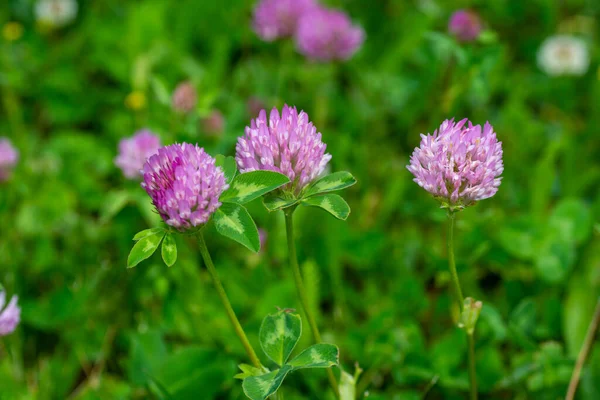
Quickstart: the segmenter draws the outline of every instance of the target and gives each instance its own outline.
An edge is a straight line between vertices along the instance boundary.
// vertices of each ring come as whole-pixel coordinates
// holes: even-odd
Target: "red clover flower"
[[[211,216],[221,205],[219,198],[222,192],[228,188],[223,171],[220,167],[215,166],[215,160],[197,145],[182,143],[160,148],[157,154],[150,157],[143,167],[144,181],[142,185],[151,198],[158,212],[167,224],[181,231],[200,226],[208,222]]]
[[[330,154],[325,153],[326,147],[316,129],[304,111],[298,113],[295,107],[289,107],[285,105],[282,110],[281,116],[276,108],[273,108],[268,119],[265,110],[261,110],[257,119],[251,121],[250,126],[245,128],[245,135],[239,138],[236,147],[236,159],[240,172],[248,172],[258,170],[268,170],[278,172],[287,175],[291,182],[282,188],[293,192],[296,196],[310,183],[321,175],[331,158]]]
[[[407,168],[415,177],[414,181],[441,201],[444,208],[448,208],[453,211],[473,204],[477,201],[491,197],[496,193],[501,182],[500,176],[503,172],[502,143],[498,141],[492,127],[488,121],[483,128],[479,125],[474,126],[466,118],[456,123],[452,120],[446,120],[433,135],[421,135],[422,139],[419,147],[414,150]]]

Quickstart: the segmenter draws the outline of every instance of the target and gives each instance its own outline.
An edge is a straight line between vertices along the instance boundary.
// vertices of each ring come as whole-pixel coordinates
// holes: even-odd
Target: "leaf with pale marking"
[[[127,264],[128,268],[134,267],[142,261],[148,258],[155,252],[162,240],[165,235],[165,231],[161,231],[146,236],[140,239],[133,247],[128,257]]]
[[[219,201],[242,204],[246,203],[274,190],[290,182],[287,176],[277,172],[260,170],[244,173],[237,176],[230,185],[230,188],[223,192]]]
[[[233,203],[224,203],[216,211],[213,218],[217,232],[243,245],[254,252],[260,251],[260,242],[257,228],[252,218],[246,209],[241,205]]]
[[[301,336],[302,328],[301,319],[299,315],[280,310],[278,313],[269,315],[265,317],[261,325],[259,333],[259,338],[260,344],[265,354],[273,361],[280,366],[284,364],[293,350]]]
[[[163,240],[161,248],[161,253],[163,260],[168,267],[171,267],[176,262],[177,258],[177,246],[174,238],[171,233],[167,233]]]
[[[253,400],[264,400],[266,399],[277,391],[281,385],[288,372],[290,372],[292,369],[289,365],[284,365],[281,369],[273,371],[267,374],[259,376],[252,376],[245,379],[242,384],[243,390],[247,397]]]
[[[268,211],[271,212],[283,209],[297,204],[299,200],[295,199],[286,199],[276,196],[270,194],[263,197],[263,204]]]
[[[350,213],[350,207],[342,197],[336,194],[324,194],[326,195],[317,196],[308,198],[301,201],[302,204],[306,206],[318,207],[326,211],[332,215],[336,218],[342,220],[346,220]]]
[[[306,368],[328,368],[339,364],[339,350],[337,346],[330,344],[320,343],[308,347],[292,360],[286,364],[292,367],[294,371]]]
[[[160,227],[155,227],[157,228],[151,228],[143,230],[137,233],[133,238],[134,241],[138,241],[147,236],[159,233],[164,231],[164,228]]]
[[[236,163],[235,158],[230,156],[225,156],[220,154],[215,157],[215,165],[219,167],[223,170],[225,176],[225,180],[227,184],[231,183],[235,177],[237,172],[237,167]]]
[[[306,188],[303,193],[304,198],[324,193],[340,190],[351,186],[356,183],[356,179],[349,172],[341,171],[322,177]]]

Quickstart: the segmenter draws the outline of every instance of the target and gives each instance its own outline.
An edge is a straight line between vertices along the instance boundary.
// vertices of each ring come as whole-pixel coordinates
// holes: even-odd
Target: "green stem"
[[[298,263],[293,228],[293,215],[295,208],[294,206],[284,210],[286,225],[286,230],[288,246],[288,254],[289,264],[292,270],[297,291],[298,296],[307,319],[313,336],[316,343],[320,343],[322,342],[320,333],[315,319],[310,307],[310,304],[306,292]],[[330,384],[336,396],[339,397],[339,391],[337,381],[332,370],[328,367],[327,372]]]
[[[247,337],[234,311],[226,294],[208,251],[202,232],[198,232],[198,239],[200,251],[218,294],[232,325],[236,333],[252,363],[256,367],[262,369],[262,365]]]
[[[456,296],[459,303],[459,307],[461,314],[464,306],[464,299],[460,284],[456,267],[454,249],[454,232],[455,212],[449,212],[449,223],[447,243],[448,249],[448,255],[449,267]],[[472,335],[467,332],[468,350],[469,378],[470,382],[470,400],[476,400],[478,397],[475,361],[475,350],[473,333]]]
[[[469,368],[470,390],[470,396],[471,400],[477,400],[478,393],[477,390],[476,367],[475,362],[475,344],[474,335],[467,333],[468,344],[469,352]]]
[[[455,293],[458,301],[460,310],[462,310],[464,303],[464,299],[461,288],[460,283],[457,272],[455,260],[454,249],[454,228],[455,216],[454,212],[449,212],[449,223],[447,244],[448,250],[449,263],[449,267],[454,288]]]
[[[578,355],[569,385],[567,394],[565,398],[567,400],[573,400],[575,396],[583,367],[592,347],[595,335],[600,326],[600,299],[599,297],[594,314],[587,331],[582,347]]]

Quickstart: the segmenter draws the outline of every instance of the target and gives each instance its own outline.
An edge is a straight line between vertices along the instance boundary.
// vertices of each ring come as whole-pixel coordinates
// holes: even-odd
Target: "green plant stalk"
[[[575,396],[583,367],[591,349],[594,341],[594,337],[600,326],[600,298],[598,298],[594,314],[589,326],[581,349],[578,355],[576,362],[569,385],[567,394],[564,400],[573,400]]]
[[[464,305],[464,299],[459,280],[456,268],[454,249],[454,231],[455,213],[451,211],[448,213],[449,219],[447,242],[449,267],[453,284],[460,310],[462,312]],[[466,332],[468,344],[468,359],[469,369],[470,391],[470,399],[475,400],[478,398],[476,374],[474,338],[472,333]]]
[[[298,263],[294,237],[293,222],[293,214],[295,210],[294,206],[284,210],[286,226],[286,230],[288,246],[288,258],[290,267],[292,270],[298,297],[308,321],[312,334],[316,343],[320,343],[322,342],[320,333],[315,319],[310,307],[310,304],[306,292]],[[330,385],[334,391],[336,397],[339,397],[339,390],[337,381],[332,370],[328,367],[327,372]]]
[[[257,368],[263,369],[263,367],[247,337],[233,309],[221,282],[213,263],[207,247],[202,232],[198,232],[198,236],[199,248],[204,261],[219,297],[223,305],[233,327],[236,333],[252,363]]]

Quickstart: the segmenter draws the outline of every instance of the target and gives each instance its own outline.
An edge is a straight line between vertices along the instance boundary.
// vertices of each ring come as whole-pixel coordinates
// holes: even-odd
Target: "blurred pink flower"
[[[173,93],[172,100],[172,106],[174,110],[180,113],[188,113],[192,111],[195,107],[197,103],[197,93],[196,89],[190,81],[184,81],[177,85]]]
[[[272,41],[279,38],[292,36],[296,31],[298,22],[301,16],[309,10],[318,6],[314,0],[261,0],[254,9],[254,15],[253,26],[256,33],[265,41]]]
[[[12,333],[16,328],[20,321],[20,315],[21,311],[18,305],[18,296],[13,296],[7,306],[3,310],[6,300],[6,293],[0,288],[0,336],[5,336]]]
[[[299,23],[295,38],[297,47],[300,53],[311,59],[321,61],[342,60],[346,60],[350,58],[356,53],[363,43],[365,36],[364,30],[360,27],[353,24],[348,15],[341,11],[319,7],[310,10],[303,14]]]
[[[5,181],[9,179],[12,172],[12,170],[18,161],[19,157],[19,153],[14,147],[11,142],[8,138],[0,137],[0,182]]]
[[[140,178],[142,175],[141,171],[147,159],[158,151],[160,145],[160,139],[149,130],[145,129],[137,132],[131,137],[122,139],[119,144],[119,154],[115,159],[115,163],[122,171],[125,177],[132,179]]]
[[[449,32],[455,36],[459,41],[468,42],[476,40],[479,36],[482,30],[482,26],[480,18],[475,12],[467,10],[458,10],[451,15],[448,26]]]
[[[219,136],[223,133],[225,126],[225,119],[222,113],[218,110],[212,110],[208,116],[203,117],[200,121],[202,130],[209,136]]]

